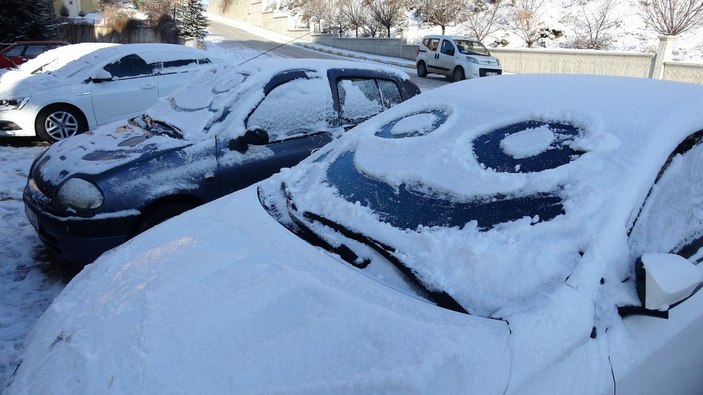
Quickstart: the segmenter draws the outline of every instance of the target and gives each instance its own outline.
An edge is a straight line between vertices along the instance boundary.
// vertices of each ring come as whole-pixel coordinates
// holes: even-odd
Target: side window
[[[11,49],[4,54],[7,56],[21,56],[25,48],[25,46],[23,45],[19,45]]]
[[[455,54],[455,50],[454,46],[451,42],[447,40],[443,40],[442,43],[440,52],[447,55],[452,56]]]
[[[423,43],[427,48],[433,51],[436,51],[438,46],[439,40],[440,39],[425,39]]]
[[[246,123],[247,130],[262,129],[268,132],[270,141],[274,141],[316,132],[329,130],[329,123],[334,113],[332,106],[331,92],[327,80],[318,78],[311,79],[297,79],[282,84],[272,90],[262,101],[249,117]]]
[[[167,73],[183,71],[187,70],[178,70],[179,68],[183,68],[188,66],[197,64],[198,63],[197,59],[179,59],[181,60],[165,61],[161,63],[161,72]]]
[[[152,74],[152,66],[150,66],[139,56],[132,54],[133,55],[128,55],[115,62],[109,64],[104,67],[105,70],[111,73],[114,78],[128,78],[148,75]]]
[[[345,125],[355,125],[383,111],[384,107],[380,91],[375,79],[348,78],[338,80],[337,85],[341,117]]]
[[[631,250],[636,256],[652,252],[675,253],[688,257],[695,255],[703,244],[703,171],[703,133],[699,132],[685,140],[670,157],[650,191],[630,233]]]
[[[393,106],[402,102],[402,98],[399,87],[396,82],[388,80],[377,80],[378,86],[381,92],[381,95],[383,102],[385,108],[389,108]]]
[[[24,56],[27,57],[35,57],[49,49],[50,48],[46,45],[30,45],[25,52]]]

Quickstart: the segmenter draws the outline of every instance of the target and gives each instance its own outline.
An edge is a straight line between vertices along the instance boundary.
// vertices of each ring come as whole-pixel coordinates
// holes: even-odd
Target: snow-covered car
[[[424,78],[430,73],[434,73],[444,75],[453,81],[490,76],[502,75],[502,67],[499,60],[491,55],[488,49],[478,40],[463,36],[429,35],[424,37],[419,45],[416,60],[416,68],[418,76]]]
[[[67,263],[79,266],[89,263],[102,253],[150,227],[184,211],[267,178],[283,167],[290,167],[356,124],[419,93],[418,89],[400,69],[347,61],[323,61],[305,59],[250,62],[240,67],[232,66],[211,69],[186,87],[137,117],[108,125],[54,144],[36,159],[30,171],[24,197],[27,215],[45,245]]]
[[[693,394],[703,389],[703,293],[700,289],[703,230],[703,139],[703,86],[654,80],[568,75],[523,75],[465,81],[424,93],[369,120],[297,165],[258,184],[168,221],[109,252],[83,270],[55,300],[29,335],[21,363],[8,385],[6,394],[97,393],[266,393],[615,394]]]
[[[185,46],[170,44],[112,44],[85,43],[63,46],[46,52],[22,65],[18,70],[12,70],[0,75],[0,136],[37,136],[47,141],[52,142],[81,133],[100,125],[137,115],[156,103],[158,98],[167,96],[199,75],[202,70],[211,66],[212,61],[205,51]]]

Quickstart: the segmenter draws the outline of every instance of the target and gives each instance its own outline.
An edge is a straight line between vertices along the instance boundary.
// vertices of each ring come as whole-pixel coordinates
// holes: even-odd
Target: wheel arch
[[[165,207],[172,206],[188,206],[190,210],[205,203],[205,201],[193,195],[184,193],[180,193],[172,195],[163,196],[149,202],[140,209],[140,215],[130,231],[130,238],[136,236],[139,232],[138,231],[142,225],[142,221],[147,218],[152,214]]]

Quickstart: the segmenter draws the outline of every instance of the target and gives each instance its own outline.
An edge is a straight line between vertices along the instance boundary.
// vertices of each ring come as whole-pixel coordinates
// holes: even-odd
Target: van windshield
[[[478,41],[468,40],[454,40],[460,53],[465,54],[474,55],[478,55],[491,56],[488,50],[482,43]]]

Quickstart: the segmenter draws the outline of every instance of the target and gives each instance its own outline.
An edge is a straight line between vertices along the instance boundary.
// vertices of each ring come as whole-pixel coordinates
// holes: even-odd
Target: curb
[[[363,60],[367,61],[371,61],[379,63],[392,65],[397,67],[401,67],[411,69],[417,69],[415,64],[399,62],[390,60],[362,55],[355,53],[350,52],[346,52],[325,48],[321,48],[317,46],[306,43],[299,42],[294,44],[308,49],[326,53],[334,55]]]

